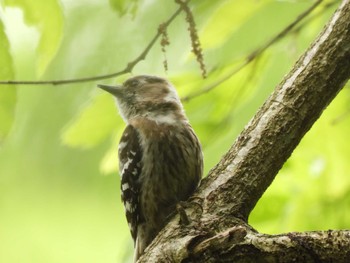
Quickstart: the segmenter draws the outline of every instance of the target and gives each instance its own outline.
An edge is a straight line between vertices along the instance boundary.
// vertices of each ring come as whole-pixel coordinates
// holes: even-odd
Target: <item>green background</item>
[[[125,125],[117,112],[112,97],[95,88],[97,83],[111,84],[125,80],[130,74],[118,78],[102,81],[59,86],[35,85],[0,86],[0,262],[65,262],[131,262],[133,247],[120,199],[117,153],[117,143]],[[161,24],[179,7],[172,1],[148,0],[140,1],[112,0],[108,1],[80,0],[1,0],[0,9],[0,80],[37,80],[74,78],[104,74],[120,71],[143,51]],[[250,223],[259,231],[272,234],[293,231],[341,229],[350,227],[350,182],[349,175],[350,93],[348,84],[332,103],[299,145],[256,207],[250,218]],[[230,1],[192,0],[190,6],[196,21],[208,73],[208,79],[202,80],[199,67],[191,51],[190,38],[184,14],[179,15],[168,29],[170,44],[165,51],[169,68],[167,72],[163,68],[164,55],[158,42],[143,61],[137,64],[132,74],[152,74],[169,78],[177,88],[180,95],[185,96],[206,87],[241,64],[250,53],[268,41],[311,5],[313,1],[270,1],[242,0]],[[208,93],[194,98],[184,104],[188,116],[203,145],[205,160],[205,174],[218,162],[256,111],[321,30],[340,2],[325,1],[295,30],[279,41],[241,71]]]

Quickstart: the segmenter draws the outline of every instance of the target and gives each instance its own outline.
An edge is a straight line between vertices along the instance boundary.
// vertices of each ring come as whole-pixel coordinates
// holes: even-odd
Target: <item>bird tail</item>
[[[132,262],[136,263],[139,258],[143,252],[141,249],[143,249],[140,247],[142,247],[140,243],[139,237],[137,237],[135,242],[134,257],[134,261]]]

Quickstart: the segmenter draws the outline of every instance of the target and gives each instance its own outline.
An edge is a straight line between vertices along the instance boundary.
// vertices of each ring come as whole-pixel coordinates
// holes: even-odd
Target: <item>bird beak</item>
[[[107,85],[99,84],[98,87],[104,90],[117,97],[121,97],[123,94],[122,89],[122,85],[111,86]]]

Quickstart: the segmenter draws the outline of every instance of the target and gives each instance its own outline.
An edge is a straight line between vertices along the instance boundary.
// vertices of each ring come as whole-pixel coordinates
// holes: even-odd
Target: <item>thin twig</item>
[[[302,13],[291,23],[271,39],[260,47],[255,50],[245,58],[245,60],[231,71],[222,77],[220,79],[198,91],[188,95],[180,99],[183,101],[188,101],[194,98],[204,94],[212,90],[221,84],[229,79],[240,71],[258,57],[266,50],[285,36],[298,24],[314,10],[317,6],[321,4],[322,0],[317,0],[315,3]]]
[[[0,85],[62,85],[66,84],[79,83],[88,82],[111,78],[115,77],[131,72],[135,65],[146,58],[147,55],[158,39],[163,33],[158,29],[157,33],[142,52],[142,53],[133,60],[127,64],[123,70],[113,73],[103,75],[88,77],[68,79],[58,80],[31,81],[15,81],[11,80],[5,81],[0,81]],[[161,24],[165,28],[169,26],[172,22],[182,11],[182,6],[165,22]],[[191,0],[187,0],[187,4],[188,2]]]

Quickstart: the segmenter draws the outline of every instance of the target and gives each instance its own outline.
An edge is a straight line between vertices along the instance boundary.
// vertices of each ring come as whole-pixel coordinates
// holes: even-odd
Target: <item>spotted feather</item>
[[[137,130],[133,126],[129,125],[125,129],[119,144],[119,165],[120,169],[121,181],[121,186],[122,200],[124,205],[126,216],[132,237],[135,243],[136,242],[137,232],[137,228],[140,218],[139,199],[138,201],[139,193],[140,189],[139,178],[141,171],[141,163],[142,153],[140,147],[139,140],[139,136]]]

